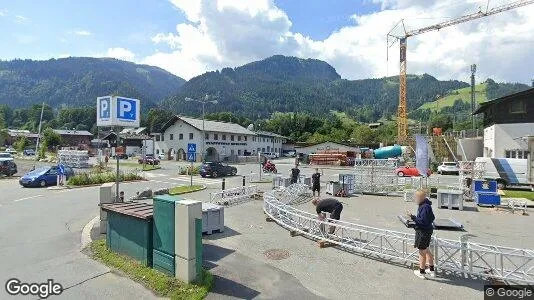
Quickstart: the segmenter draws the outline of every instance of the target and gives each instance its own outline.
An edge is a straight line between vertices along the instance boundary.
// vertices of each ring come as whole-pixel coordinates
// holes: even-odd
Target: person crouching
[[[333,198],[326,198],[321,200],[318,198],[314,198],[311,203],[316,207],[316,211],[318,215],[319,220],[323,221],[326,218],[325,213],[326,212],[330,213],[330,219],[340,220],[340,216],[343,209],[342,203],[337,200]],[[333,234],[335,230],[335,226],[329,226],[329,234]]]

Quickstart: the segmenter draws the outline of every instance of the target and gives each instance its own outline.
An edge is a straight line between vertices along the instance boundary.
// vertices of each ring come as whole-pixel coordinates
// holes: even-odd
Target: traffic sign
[[[140,102],[138,99],[134,99],[117,96],[106,96],[97,98],[97,126],[116,126],[135,127],[139,127],[140,121]]]
[[[192,143],[188,143],[188,151],[186,152],[191,153],[196,153],[196,144]]]
[[[196,153],[192,153],[188,152],[187,155],[187,160],[191,162],[197,161],[196,160]]]

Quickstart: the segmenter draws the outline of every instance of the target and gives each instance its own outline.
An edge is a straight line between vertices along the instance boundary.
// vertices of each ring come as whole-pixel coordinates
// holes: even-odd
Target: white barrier
[[[376,228],[340,221],[328,219],[322,221],[317,219],[317,215],[296,209],[290,205],[293,201],[277,196],[277,191],[269,191],[263,195],[264,201],[264,211],[269,217],[283,227],[313,239],[330,243],[339,247],[343,250],[360,253],[388,260],[394,260],[406,263],[416,263],[418,259],[418,250],[413,248],[414,234]],[[468,242],[468,235],[463,235],[459,241],[438,238],[434,236],[431,243],[431,249],[434,254],[436,267],[440,272],[447,271],[458,274],[464,274],[484,278],[490,277],[508,283],[534,284],[534,250],[520,249]],[[331,235],[325,229],[333,224],[335,222],[335,232]],[[292,197],[297,198],[297,194]]]
[[[241,203],[251,198],[252,196],[257,194],[257,186],[246,186],[233,188],[213,193],[210,193],[210,202],[215,203],[219,205],[224,205],[229,206]]]

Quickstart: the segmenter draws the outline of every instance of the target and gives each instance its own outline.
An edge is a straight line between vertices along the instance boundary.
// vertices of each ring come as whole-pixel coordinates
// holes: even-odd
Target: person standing
[[[315,196],[315,192],[317,192],[317,196],[320,196],[320,177],[321,175],[318,168],[317,169],[316,167],[315,172],[312,176],[312,192],[313,196]]]
[[[298,182],[298,179],[300,174],[300,170],[298,169],[298,165],[295,165],[295,167],[291,169],[291,179],[290,183],[293,184]]]
[[[312,200],[312,204],[316,207],[316,211],[318,215],[319,220],[323,221],[326,218],[325,213],[326,212],[330,213],[330,219],[340,220],[340,216],[343,209],[342,203],[337,200],[333,198],[327,198],[323,199],[315,198]],[[330,226],[329,230],[329,234],[333,234],[335,230],[335,226]]]
[[[427,274],[431,277],[435,277],[435,273],[433,256],[429,248],[433,231],[433,222],[435,218],[432,208],[432,202],[427,197],[425,190],[420,189],[416,191],[415,198],[418,205],[417,215],[407,213],[408,217],[415,222],[415,235],[414,248],[419,249],[419,270],[414,270],[414,274],[421,279],[425,279]],[[427,271],[426,267],[427,262],[429,267]]]

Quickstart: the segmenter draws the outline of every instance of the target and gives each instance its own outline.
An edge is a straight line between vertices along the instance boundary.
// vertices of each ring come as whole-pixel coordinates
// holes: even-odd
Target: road
[[[141,285],[114,273],[108,268],[80,252],[81,243],[80,238],[83,227],[98,214],[98,187],[91,187],[63,190],[20,187],[16,179],[2,179],[0,183],[0,262],[0,282],[4,283],[7,279],[15,277],[24,282],[45,282],[50,278],[64,287],[66,291],[57,299],[151,299],[156,298]],[[291,299],[304,297],[314,299],[323,296],[330,298],[341,298],[344,293],[337,285],[321,283],[316,285],[306,279],[309,275],[315,281],[332,272],[333,258],[329,258],[326,252],[332,254],[331,250],[325,250],[315,260],[317,270],[301,265],[300,257],[316,257],[314,245],[308,241],[287,238],[287,232],[275,225],[265,226],[260,202],[253,202],[234,208],[228,208],[227,231],[222,235],[207,236],[205,240],[205,263],[215,275],[216,285],[209,299],[232,298],[266,298]],[[189,183],[189,176],[178,175],[178,167],[186,164],[173,162],[163,162],[163,169],[145,173],[148,180],[120,185],[128,198],[147,188],[156,189]],[[265,249],[273,248],[279,239],[284,241],[285,245],[278,245],[294,249],[294,258],[287,261],[266,261],[261,254]],[[208,202],[210,192],[221,190],[221,179],[195,177],[193,182],[206,185],[207,190],[187,196],[194,199]],[[288,175],[292,166],[292,159],[276,161],[279,172]],[[325,182],[350,169],[323,169]],[[226,177],[226,188],[241,186],[242,176]],[[258,171],[258,165],[237,165],[240,175]],[[351,255],[341,254],[341,263],[354,260]],[[312,174],[313,168],[302,167],[302,174]],[[351,263],[342,268],[346,277],[350,272]],[[405,270],[389,272],[391,276],[402,275]],[[368,266],[365,258],[358,258],[357,263]],[[2,289],[0,299],[7,299],[6,291]],[[452,182],[457,182],[457,177],[443,177]],[[269,189],[271,184],[262,184],[262,189]],[[391,268],[380,266],[379,270]]]

